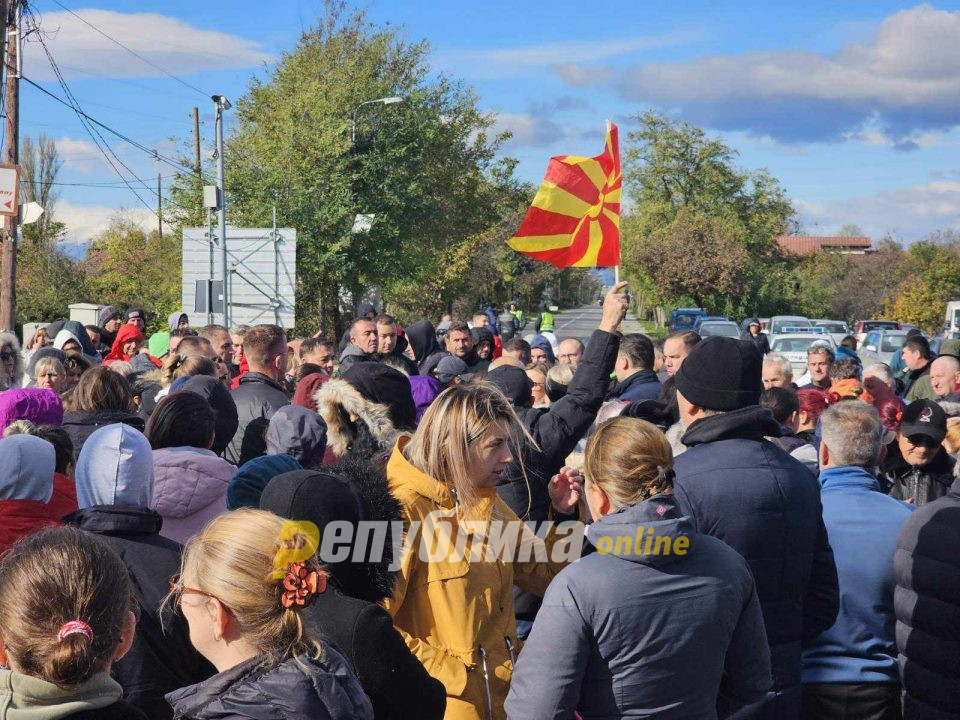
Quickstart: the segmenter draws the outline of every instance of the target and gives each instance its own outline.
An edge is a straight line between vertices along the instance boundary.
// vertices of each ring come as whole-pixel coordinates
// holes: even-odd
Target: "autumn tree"
[[[917,242],[907,248],[901,267],[901,282],[894,292],[889,296],[885,305],[886,314],[898,320],[914,324],[929,332],[935,332],[943,326],[945,303],[956,298],[960,282],[960,256],[955,248],[935,237]]]

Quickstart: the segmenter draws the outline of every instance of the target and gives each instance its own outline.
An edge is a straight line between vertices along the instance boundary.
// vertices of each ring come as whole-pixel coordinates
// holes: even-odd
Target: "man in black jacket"
[[[278,408],[290,404],[290,399],[281,383],[285,375],[287,356],[287,341],[284,331],[276,325],[259,325],[252,328],[244,338],[244,351],[250,370],[241,379],[238,387],[231,392],[237,408],[239,427],[225,453],[226,460],[239,466],[266,453],[265,435],[270,419]]]
[[[764,437],[779,437],[780,427],[769,410],[758,406],[762,388],[762,355],[752,342],[713,336],[695,346],[675,376],[680,418],[687,430],[681,440],[689,449],[676,458],[674,492],[682,512],[693,519],[699,532],[718,537],[740,553],[751,566],[764,616],[774,679],[773,688],[765,700],[741,709],[734,718],[800,720],[801,648],[833,625],[840,607],[837,572],[823,520],[818,480],[798,461]]]
[[[517,451],[497,487],[498,493],[521,519],[541,522],[548,518],[551,505],[548,490],[549,481],[563,466],[565,460],[592,424],[600,408],[619,349],[620,338],[616,331],[626,312],[625,281],[610,289],[604,301],[602,318],[598,330],[593,332],[565,396],[547,409],[532,409],[531,382],[521,368],[505,365],[489,372],[486,379],[498,386],[513,403],[521,420],[537,444],[538,450],[527,444],[522,449],[523,464]],[[523,593],[514,597],[520,632],[527,631],[539,607],[539,597]]]

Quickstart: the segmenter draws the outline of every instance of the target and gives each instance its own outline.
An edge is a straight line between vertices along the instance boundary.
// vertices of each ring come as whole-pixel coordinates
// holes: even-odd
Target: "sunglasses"
[[[930,437],[925,435],[912,435],[907,438],[910,444],[916,447],[922,447],[930,449],[939,447],[941,443]]]

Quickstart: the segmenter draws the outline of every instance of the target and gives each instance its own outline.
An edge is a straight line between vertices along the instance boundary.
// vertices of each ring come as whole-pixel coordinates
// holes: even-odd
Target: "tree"
[[[699,307],[715,307],[727,297],[741,290],[747,259],[747,251],[737,234],[741,229],[736,223],[708,215],[688,207],[679,210],[672,222],[652,233],[649,239],[638,248],[632,260],[640,267],[657,268],[650,276],[662,299],[690,296]]]
[[[674,288],[695,287],[714,303],[714,309],[739,314],[771,311],[782,305],[789,289],[782,286],[791,262],[782,256],[773,238],[791,230],[795,212],[778,182],[766,171],[745,172],[734,166],[736,153],[719,139],[707,137],[702,129],[653,111],[638,116],[640,128],[628,135],[624,158],[624,179],[634,207],[623,219],[624,269],[642,287]],[[673,248],[655,248],[656,238],[665,239],[661,229],[670,226],[683,210],[693,212],[676,229],[675,240],[685,237],[698,226],[709,237],[719,238],[705,254],[723,263],[724,271],[709,274],[712,282],[705,284],[693,277],[681,282],[684,268],[671,262],[670,278],[661,280],[656,276],[666,271],[650,259],[670,257],[683,260]],[[745,252],[733,255],[744,263],[738,272],[739,286],[732,287],[724,280],[732,270],[724,258],[713,254],[718,246],[734,252],[732,241]],[[679,302],[683,297],[663,297],[661,292],[661,303]]]
[[[914,324],[929,332],[934,332],[942,327],[945,303],[955,298],[960,282],[960,257],[954,249],[937,243],[935,235],[926,240],[913,243],[905,253],[901,267],[901,282],[897,288],[887,299],[885,307],[887,314],[891,317]]]
[[[475,95],[465,87],[431,71],[426,62],[427,44],[407,42],[397,28],[372,26],[363,11],[348,11],[342,0],[329,0],[317,27],[304,31],[296,47],[284,54],[266,80],[255,80],[236,104],[238,127],[226,143],[228,210],[233,225],[266,226],[275,205],[279,223],[298,230],[297,326],[308,332],[320,327],[330,334],[340,323],[341,306],[355,303],[366,288],[379,288],[384,296],[418,309],[441,309],[449,300],[449,292],[435,289],[439,278],[452,283],[451,272],[465,272],[476,236],[494,225],[509,168],[495,162],[495,153],[505,135],[490,137],[493,118],[479,111]],[[197,198],[194,175],[179,177],[173,193],[181,199]],[[356,213],[376,216],[370,232],[352,233]],[[364,101],[393,96],[403,97],[402,104],[358,106]],[[355,140],[351,142],[351,118],[356,114]]]
[[[21,176],[21,191],[24,202],[35,202],[41,205],[44,211],[37,221],[23,228],[23,239],[27,242],[38,243],[47,247],[51,247],[61,240],[65,231],[65,224],[55,221],[55,204],[59,194],[55,190],[56,179],[63,163],[59,156],[54,140],[41,133],[35,144],[29,135],[22,140],[20,154]]]
[[[150,316],[149,330],[165,328],[168,314],[181,309],[181,244],[177,235],[170,233],[160,236],[155,231],[147,232],[131,218],[119,215],[112,219],[108,227],[93,239],[83,266],[88,280],[89,294],[101,303],[125,307],[135,304],[143,307]]]
[[[848,223],[842,226],[836,234],[840,237],[863,237],[864,234],[861,228],[855,224]]]

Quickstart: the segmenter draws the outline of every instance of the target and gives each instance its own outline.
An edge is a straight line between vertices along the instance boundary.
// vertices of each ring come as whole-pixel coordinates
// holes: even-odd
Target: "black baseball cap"
[[[901,434],[908,437],[921,435],[931,438],[940,444],[946,435],[946,416],[939,403],[925,399],[918,399],[909,404],[903,412],[900,428]]]

